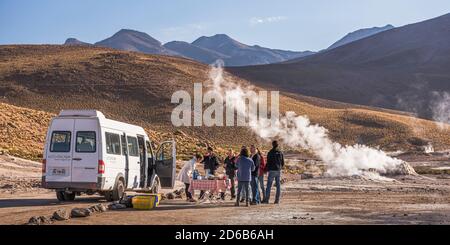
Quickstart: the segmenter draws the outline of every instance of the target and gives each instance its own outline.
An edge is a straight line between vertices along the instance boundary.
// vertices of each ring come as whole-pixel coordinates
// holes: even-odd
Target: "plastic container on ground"
[[[132,204],[134,209],[145,210],[149,210],[154,208],[158,206],[161,199],[161,194],[151,194],[147,195],[142,195],[134,196],[132,199]]]

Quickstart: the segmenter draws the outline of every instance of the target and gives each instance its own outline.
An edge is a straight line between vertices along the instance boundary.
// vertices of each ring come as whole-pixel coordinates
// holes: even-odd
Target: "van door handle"
[[[83,159],[79,158],[74,158],[71,160],[80,161]]]

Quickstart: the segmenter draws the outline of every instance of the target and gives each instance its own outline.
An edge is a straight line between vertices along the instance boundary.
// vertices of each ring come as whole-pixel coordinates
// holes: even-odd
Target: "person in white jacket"
[[[185,190],[187,201],[196,201],[193,199],[194,193],[189,192],[189,190],[192,174],[193,173],[195,169],[197,164],[201,161],[202,157],[200,154],[195,154],[195,156],[190,160],[185,162],[185,163],[178,175],[177,179],[185,184]]]

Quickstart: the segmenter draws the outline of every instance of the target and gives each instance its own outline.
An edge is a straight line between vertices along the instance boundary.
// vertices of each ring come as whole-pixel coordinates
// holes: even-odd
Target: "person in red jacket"
[[[260,166],[258,176],[259,185],[261,189],[262,200],[265,200],[265,194],[264,179],[266,172],[267,174],[266,161],[261,151],[257,148],[257,154],[261,155],[260,156]]]

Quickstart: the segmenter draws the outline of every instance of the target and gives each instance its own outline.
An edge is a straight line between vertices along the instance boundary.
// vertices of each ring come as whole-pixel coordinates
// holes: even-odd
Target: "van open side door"
[[[160,180],[161,186],[163,188],[174,188],[175,183],[176,171],[176,144],[174,140],[162,142],[156,153],[156,172]]]

